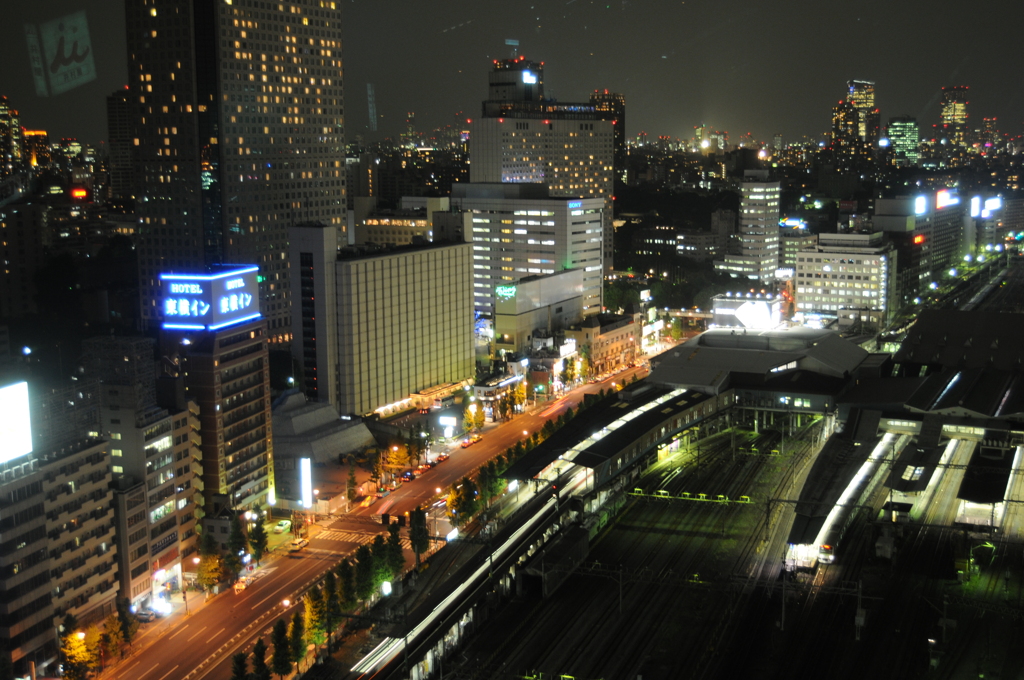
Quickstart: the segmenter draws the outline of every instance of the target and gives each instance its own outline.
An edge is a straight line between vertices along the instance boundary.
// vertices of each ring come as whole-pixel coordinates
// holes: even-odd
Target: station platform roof
[[[636,439],[638,433],[647,431],[709,397],[701,393],[688,391],[645,411],[645,407],[671,395],[678,390],[641,381],[586,408],[541,444],[513,464],[502,476],[509,479],[532,479],[566,452],[578,446],[597,433],[607,430],[602,437],[587,444],[583,450],[578,452],[573,462],[584,467],[594,468],[618,454]],[[631,414],[635,415],[627,424],[620,427],[616,423]]]
[[[893,468],[892,474],[888,482],[893,490],[905,493],[918,493],[924,491],[936,468],[945,449],[945,446],[927,447],[908,445],[900,453]]]
[[[730,329],[711,329],[651,359],[651,381],[675,387],[691,388],[710,393],[719,393],[732,386],[732,377],[745,374],[766,377],[793,368],[824,376],[842,378],[851,374],[870,354],[833,331],[795,327],[781,330],[745,331]]]
[[[985,446],[978,446],[969,461],[957,497],[971,502],[983,504],[997,503],[1003,501],[1011,470],[1015,451],[1014,449],[1001,449]]]

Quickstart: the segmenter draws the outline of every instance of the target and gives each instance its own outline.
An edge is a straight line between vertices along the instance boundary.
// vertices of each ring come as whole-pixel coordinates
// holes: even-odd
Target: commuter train
[[[816,488],[806,486],[801,500],[809,510],[802,510],[798,503],[797,513],[787,546],[785,565],[787,571],[814,569],[817,564],[834,564],[844,536],[862,508],[866,506],[886,477],[888,468],[881,463],[896,443],[896,437],[888,433],[875,444],[866,460],[847,459],[844,465],[835,465],[838,459],[845,458],[841,451],[824,451],[815,466],[832,467],[831,474]],[[842,492],[837,496],[832,490],[841,488]],[[812,485],[813,469],[807,484]],[[827,501],[834,498],[834,504],[829,506]]]

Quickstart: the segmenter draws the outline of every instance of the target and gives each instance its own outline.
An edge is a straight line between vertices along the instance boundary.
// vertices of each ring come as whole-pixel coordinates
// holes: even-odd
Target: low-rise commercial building
[[[641,333],[640,313],[623,315],[603,313],[586,319],[578,325],[566,330],[565,336],[574,340],[578,349],[586,347],[581,353],[589,356],[590,369],[596,376],[628,366],[634,362],[639,353]]]
[[[518,284],[498,286],[495,296],[494,338],[496,354],[519,353],[529,349],[534,337],[550,337],[552,333],[563,330],[583,317],[583,298],[584,272],[578,268],[548,275],[527,277],[519,280]]]

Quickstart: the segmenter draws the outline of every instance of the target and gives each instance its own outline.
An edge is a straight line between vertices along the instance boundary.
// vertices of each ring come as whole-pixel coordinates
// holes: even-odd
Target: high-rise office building
[[[42,202],[14,203],[0,208],[0,232],[4,236],[0,241],[0,261],[3,265],[0,271],[0,318],[12,320],[39,313],[38,287],[38,273],[46,262],[47,250],[50,240],[48,232],[51,218],[51,207]]]
[[[51,158],[51,152],[47,132],[43,130],[23,130],[23,143],[25,164],[32,167],[46,166],[50,164]]]
[[[0,181],[20,171],[22,162],[22,148],[20,120],[18,111],[11,105],[6,96],[0,95]]]
[[[603,255],[602,238],[608,221],[604,201],[599,198],[574,199],[551,196],[544,184],[455,184],[451,198],[453,206],[471,214],[472,232],[466,237],[473,242],[474,275],[473,290],[475,308],[479,313],[491,315],[495,312],[495,298],[498,287],[513,285],[519,280],[531,276],[552,274],[567,269],[580,269],[584,271],[582,296],[584,316],[602,312]]]
[[[489,79],[489,99],[483,103],[482,118],[472,119],[470,140],[470,183],[541,183],[547,186],[551,197],[600,198],[610,214],[613,187],[615,126],[612,121],[601,119],[593,103],[561,103],[544,98],[543,63],[526,61],[523,57],[495,61]],[[604,265],[607,271],[612,265],[613,230],[608,219],[603,237]]]
[[[152,338],[101,336],[83,341],[84,373],[100,380],[100,430],[110,441],[110,460],[114,489],[114,506],[119,538],[119,570],[121,596],[140,607],[167,596],[166,589],[171,583],[182,584],[182,570],[192,570],[191,555],[198,551],[197,512],[202,506],[200,472],[198,404],[190,401],[158,398],[155,342]],[[166,377],[159,380],[174,382],[181,379]]]
[[[870,147],[876,146],[879,139],[880,114],[875,104],[875,85],[874,81],[850,80],[847,84],[848,93],[847,100],[856,109],[857,119],[857,135],[859,139]]]
[[[613,122],[613,151],[615,172],[620,181],[625,181],[624,174],[626,170],[625,119],[625,97],[619,93],[610,92],[606,89],[602,91],[595,90],[590,96],[590,102],[594,107],[599,118],[603,120],[609,120]]]
[[[895,254],[892,246],[881,232],[859,233],[819,234],[816,243],[795,253],[795,299],[797,313],[803,317],[815,316],[831,319],[838,319],[840,327],[858,325],[862,328],[877,330],[883,328],[893,312],[895,287]]]
[[[163,356],[172,357],[184,379],[185,396],[198,405],[204,515],[213,516],[225,505],[240,510],[261,508],[273,500],[273,455],[267,321],[260,314],[257,276],[258,266],[214,266],[201,273],[168,273],[160,275],[163,296],[161,307],[164,319],[161,341]]]
[[[739,254],[726,254],[723,259],[713,263],[718,272],[766,283],[774,281],[776,272],[779,267],[779,232],[781,182],[769,180],[767,171],[746,171],[744,180],[740,183],[739,238]]]
[[[311,223],[291,228],[290,252],[298,299],[293,307],[295,335],[291,350],[302,371],[302,384],[309,398],[333,404],[341,414],[362,415],[375,412],[385,416],[409,407],[416,392],[468,382],[475,376],[473,337],[473,247],[467,243],[437,243],[389,248],[359,246],[338,250],[335,226]]]
[[[0,384],[0,399],[6,406],[2,426],[4,446],[0,458],[0,488],[3,548],[0,552],[0,633],[3,644],[0,654],[9,655],[17,677],[30,676],[32,664],[41,678],[59,675],[58,637],[76,632],[63,629],[63,621],[68,614],[76,617],[83,632],[90,624],[98,624],[114,610],[118,595],[117,560],[118,548],[114,529],[109,451],[110,442],[100,437],[96,381],[82,379],[66,387],[47,389],[26,382]]]
[[[887,129],[887,137],[889,141],[893,162],[897,165],[906,166],[915,166],[919,157],[919,127],[916,119],[908,116],[890,118]]]
[[[110,199],[129,199],[134,195],[133,186],[133,144],[130,96],[128,88],[123,88],[107,96],[106,103],[109,158],[108,167],[109,175]]]
[[[897,305],[907,304],[948,277],[950,270],[962,266],[964,255],[970,253],[975,243],[974,225],[968,210],[974,207],[974,203],[962,201],[954,192],[944,189],[931,194],[889,199],[876,199],[873,225],[876,230],[886,232],[897,252],[896,285]]]
[[[967,141],[968,112],[967,112],[969,88],[965,86],[942,87],[941,120],[944,136],[950,143],[960,146],[965,145]]]
[[[859,136],[859,114],[855,106],[850,101],[841,101],[833,108],[830,146],[838,160],[852,163],[862,157],[863,144]]]
[[[287,254],[287,229],[295,223],[311,218],[343,227],[345,220],[341,3],[295,0],[283,4],[249,0],[225,2],[126,0],[126,16],[134,149],[136,153],[136,211],[140,224],[137,238],[143,323],[152,327],[161,321],[163,311],[159,303],[159,273],[194,271],[216,263],[257,263],[260,269],[260,301],[270,329],[265,340],[280,342],[290,340],[290,290]]]

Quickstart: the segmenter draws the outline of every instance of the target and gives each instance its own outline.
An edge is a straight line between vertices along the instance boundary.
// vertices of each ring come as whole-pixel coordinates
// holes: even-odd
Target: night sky
[[[801,0],[642,0],[529,2],[525,0],[351,0],[344,3],[346,132],[350,141],[363,132],[369,141],[402,131],[406,111],[416,111],[417,129],[426,130],[478,115],[492,59],[510,56],[505,39],[519,39],[521,55],[545,63],[545,83],[548,94],[562,101],[584,101],[597,88],[624,93],[627,104],[627,133],[689,137],[700,122],[728,131],[733,141],[746,131],[769,141],[777,131],[788,141],[828,132],[831,108],[843,95],[847,79],[874,80],[883,123],[891,116],[910,114],[925,126],[937,122],[942,85],[969,84],[971,122],[997,115],[1001,131],[1018,135],[1024,127],[1024,72],[1021,68],[1020,32],[1024,24],[1024,4],[1014,1],[954,3],[943,0],[828,2]],[[47,0],[39,2],[6,1],[0,26],[0,89],[21,112],[24,127],[47,129],[52,139],[70,135],[94,143],[105,139],[105,95],[127,83],[123,7],[120,0]],[[22,24],[44,22],[83,8],[87,13],[99,77],[95,81],[53,98],[35,96]],[[368,133],[366,83],[374,83],[379,119],[377,135]]]

